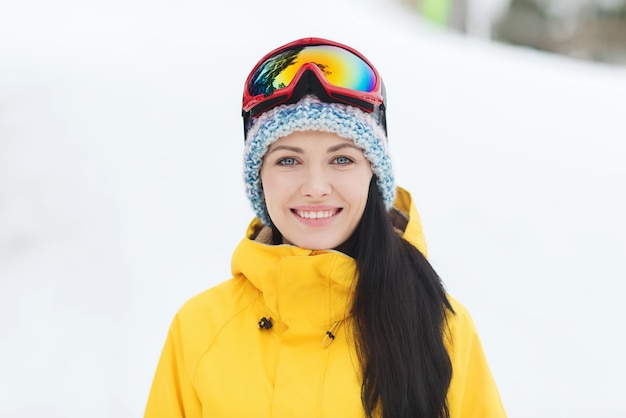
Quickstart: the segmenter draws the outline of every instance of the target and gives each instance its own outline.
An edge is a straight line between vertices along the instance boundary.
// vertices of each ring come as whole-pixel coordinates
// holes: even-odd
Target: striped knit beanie
[[[244,180],[246,184],[246,192],[256,216],[266,225],[272,225],[267,211],[261,183],[260,172],[263,158],[270,145],[277,140],[294,132],[312,130],[330,132],[351,140],[363,150],[365,157],[369,160],[387,211],[392,207],[395,197],[395,184],[388,147],[386,132],[373,115],[352,106],[335,103],[322,102],[314,96],[309,95],[294,104],[277,106],[263,113],[253,120],[245,140],[244,163]]]

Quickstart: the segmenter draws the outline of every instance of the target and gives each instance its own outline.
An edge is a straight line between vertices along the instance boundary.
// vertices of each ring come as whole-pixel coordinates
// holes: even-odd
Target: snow
[[[390,139],[398,183],[412,191],[422,217],[431,261],[453,295],[470,308],[510,417],[626,417],[624,312],[620,305],[626,288],[626,192],[626,150],[623,99],[626,95],[626,69],[581,62],[462,37],[429,27],[392,1],[320,0],[314,6],[280,0],[261,2],[242,0],[219,4],[195,1],[31,1],[0,4],[0,354],[0,417],[140,417],[169,324],[178,307],[192,295],[230,277],[230,254],[242,236],[252,213],[244,194],[241,172],[242,131],[239,107],[243,82],[251,66],[268,50],[302,36],[321,36],[346,43],[364,52],[379,67],[388,89]]]

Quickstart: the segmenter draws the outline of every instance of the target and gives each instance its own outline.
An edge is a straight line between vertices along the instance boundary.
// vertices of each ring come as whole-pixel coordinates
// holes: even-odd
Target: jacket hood
[[[396,196],[393,207],[390,212],[394,225],[397,230],[401,232],[402,237],[412,244],[426,257],[428,256],[427,251],[427,247],[423,231],[420,217],[412,198],[411,194],[406,190],[400,187],[396,187]]]

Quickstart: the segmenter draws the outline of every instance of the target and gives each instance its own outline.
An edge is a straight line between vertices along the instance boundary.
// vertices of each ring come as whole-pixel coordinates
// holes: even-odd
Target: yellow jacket
[[[353,259],[337,251],[313,251],[289,245],[270,245],[263,243],[266,230],[260,230],[260,223],[255,219],[233,254],[232,267],[233,278],[190,299],[174,318],[157,368],[144,418],[274,417],[297,418],[315,417],[362,418],[364,413],[360,397],[361,390],[360,371],[347,315],[355,266]],[[448,347],[453,367],[453,377],[448,395],[451,418],[498,418],[506,416],[471,317],[463,306],[451,299],[456,314],[449,318],[451,341]],[[425,253],[426,249],[419,218],[408,192],[399,188],[395,205],[408,217],[403,236]],[[259,328],[260,318],[271,318],[271,329]],[[327,331],[333,331],[334,339],[327,337]]]

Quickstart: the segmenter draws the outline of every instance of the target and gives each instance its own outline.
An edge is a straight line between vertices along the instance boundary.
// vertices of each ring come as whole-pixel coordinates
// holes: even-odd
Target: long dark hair
[[[363,372],[362,401],[368,417],[378,414],[385,418],[421,417],[432,418],[449,418],[449,413],[446,398],[452,375],[452,365],[444,343],[444,336],[447,313],[454,313],[440,278],[421,252],[397,233],[386,210],[374,177],[371,182],[365,212],[351,239],[350,254],[356,260],[359,276],[356,283],[352,310],[355,326],[357,348]]]
[[[355,325],[356,346],[362,370],[362,402],[368,418],[378,415],[384,418],[450,418],[446,398],[452,375],[452,365],[444,343],[444,336],[447,314],[453,312],[440,278],[420,251],[398,234],[395,230],[390,216],[386,209],[373,176],[364,213],[353,235],[341,249],[356,260],[358,273],[351,310]],[[273,243],[282,243],[282,237],[276,227],[272,225]]]

